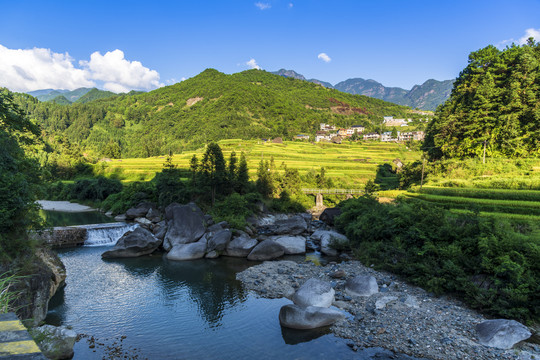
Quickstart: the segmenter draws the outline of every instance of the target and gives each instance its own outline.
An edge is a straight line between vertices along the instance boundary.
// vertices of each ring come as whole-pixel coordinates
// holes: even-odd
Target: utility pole
[[[422,157],[422,166],[421,181],[420,190],[422,189],[424,177],[425,163],[425,159],[423,154]]]
[[[487,140],[484,140],[483,156],[483,164],[485,164],[486,148],[486,144]]]

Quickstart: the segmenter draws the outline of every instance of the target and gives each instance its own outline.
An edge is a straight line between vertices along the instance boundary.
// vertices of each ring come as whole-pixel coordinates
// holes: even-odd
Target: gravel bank
[[[237,278],[249,289],[266,298],[290,297],[298,287],[310,278],[317,278],[331,282],[336,292],[336,300],[333,305],[349,313],[348,318],[337,323],[330,328],[337,336],[351,340],[350,346],[356,349],[370,347],[382,347],[396,352],[424,358],[445,360],[450,359],[540,359],[540,346],[528,343],[520,343],[510,350],[493,349],[479,344],[476,336],[475,325],[487,319],[480,314],[467,308],[461,302],[445,297],[437,297],[419,288],[405,283],[392,274],[376,271],[363,265],[357,261],[348,261],[340,263],[331,263],[325,266],[317,266],[310,262],[300,263],[285,260],[281,261],[268,261],[237,274]],[[371,275],[376,278],[381,292],[368,297],[349,298],[343,291],[345,280],[356,275]]]
[[[87,206],[83,205],[66,201],[56,201],[42,200],[38,200],[37,203],[41,206],[43,210],[53,211],[72,212],[86,212],[95,211],[97,210]]]

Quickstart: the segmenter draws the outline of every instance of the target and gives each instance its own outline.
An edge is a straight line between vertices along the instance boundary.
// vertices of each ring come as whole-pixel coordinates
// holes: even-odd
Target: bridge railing
[[[302,192],[306,193],[307,194],[363,194],[364,191],[359,189],[318,189],[302,188]]]

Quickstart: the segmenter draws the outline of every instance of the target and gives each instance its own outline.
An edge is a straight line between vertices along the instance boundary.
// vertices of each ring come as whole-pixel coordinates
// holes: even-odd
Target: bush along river
[[[354,261],[328,261],[319,251],[327,255],[338,255],[329,243],[346,240],[320,222],[313,222],[304,215],[280,215],[254,219],[245,232],[231,231],[225,223],[215,224],[194,205],[172,205],[162,214],[148,203],[126,212],[127,219],[136,222],[124,225],[99,226],[99,232],[87,226],[86,231],[93,234],[85,246],[59,249],[58,253],[67,270],[66,286],[57,292],[50,301],[46,324],[70,326],[79,335],[74,347],[74,359],[212,359],[276,358],[285,359],[408,359],[429,358],[512,359],[525,354],[533,354],[535,349],[529,347],[520,352],[480,345],[472,330],[482,317],[447,300],[437,303],[445,313],[433,306],[436,301],[419,289],[408,286],[390,275],[378,273]],[[346,282],[359,276],[375,282],[376,291],[372,289],[369,298],[347,290]],[[333,314],[341,315],[327,325],[307,330],[294,329],[312,320],[312,313]],[[297,304],[314,299],[325,304],[303,307]],[[468,322],[464,327],[454,325],[459,321]],[[293,316],[284,313],[284,309],[293,310]],[[427,334],[438,326],[437,334]]]

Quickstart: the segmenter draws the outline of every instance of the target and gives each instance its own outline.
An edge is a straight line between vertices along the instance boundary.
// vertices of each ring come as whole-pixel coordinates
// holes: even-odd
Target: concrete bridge
[[[339,189],[335,188],[331,189],[325,189],[303,188],[302,191],[306,194],[310,194],[315,195],[316,199],[316,207],[320,208],[324,206],[323,203],[323,194],[341,194],[346,195],[346,199],[352,198],[354,194],[360,195],[364,193],[364,190],[356,189]]]

